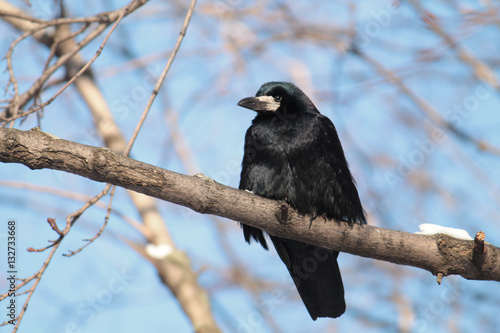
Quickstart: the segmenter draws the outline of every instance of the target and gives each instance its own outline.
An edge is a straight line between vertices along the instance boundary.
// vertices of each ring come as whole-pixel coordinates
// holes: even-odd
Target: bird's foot
[[[285,225],[288,221],[289,220],[289,216],[288,205],[284,203],[283,203],[279,205],[277,210],[275,214],[276,217],[280,223],[281,224]]]

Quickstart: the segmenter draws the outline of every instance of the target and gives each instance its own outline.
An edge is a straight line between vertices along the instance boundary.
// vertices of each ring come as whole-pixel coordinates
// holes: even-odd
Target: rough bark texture
[[[468,279],[500,281],[500,264],[499,259],[500,249],[489,244],[485,244],[484,259],[480,265],[473,262],[473,251],[474,241],[459,240],[443,234],[430,236],[413,234],[370,226],[350,226],[343,222],[327,221],[319,217],[310,225],[309,217],[300,216],[291,208],[284,209],[285,203],[262,198],[253,194],[222,185],[207,177],[183,175],[118,155],[105,148],[98,148],[63,140],[35,129],[28,131],[0,128],[0,161],[6,163],[21,163],[32,169],[48,168],[73,173],[96,181],[110,183],[167,201],[187,207],[199,213],[217,215],[266,230],[269,234],[302,241],[335,250],[375,259],[422,268],[434,274],[441,273],[445,275],[456,274]]]

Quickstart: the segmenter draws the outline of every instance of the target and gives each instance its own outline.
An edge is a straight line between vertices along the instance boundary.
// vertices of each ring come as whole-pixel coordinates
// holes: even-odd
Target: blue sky
[[[203,173],[223,184],[238,187],[244,134],[255,114],[235,105],[241,98],[253,95],[263,82],[281,80],[294,81],[311,97],[320,111],[334,121],[358,185],[363,204],[371,216],[371,224],[415,233],[421,223],[431,223],[468,230],[471,235],[483,229],[489,243],[500,245],[500,211],[499,156],[491,155],[445,131],[436,136],[436,127],[401,91],[359,57],[341,51],[342,42],[349,46],[349,38],[337,32],[348,29],[350,23],[348,2],[324,3],[295,2],[290,11],[307,32],[319,31],[323,39],[294,38],[272,39],[277,33],[290,31],[290,22],[280,18],[278,4],[235,1],[199,2],[179,54],[130,155],[135,159],[182,173]],[[176,245],[190,255],[194,270],[200,270],[199,282],[210,294],[213,311],[221,328],[228,332],[274,332],[263,318],[272,318],[281,332],[323,331],[416,332],[449,331],[469,332],[478,327],[488,333],[499,327],[500,288],[497,283],[449,277],[439,287],[429,272],[341,253],[339,260],[346,291],[347,311],[340,319],[311,321],[275,251],[264,252],[258,245],[247,246],[237,222],[191,213],[171,203],[157,202]],[[81,253],[68,259],[60,254],[78,248],[99,229],[106,211],[95,207],[85,213],[62,244],[31,301],[19,332],[190,332],[191,326],[175,299],[162,284],[155,269],[119,238],[145,241],[118,216],[113,215],[104,235]],[[357,4],[354,20],[361,51],[397,75],[416,94],[462,130],[494,146],[500,146],[498,94],[485,82],[477,80],[451,49],[426,27],[425,22],[405,3],[394,9],[388,0]],[[152,1],[123,21],[92,68],[120,129],[129,138],[177,37],[185,11],[185,3]],[[17,220],[19,276],[26,277],[37,271],[48,253],[27,253],[26,247],[41,248],[56,236],[45,221],[51,216],[62,226],[67,215],[81,206],[80,202],[44,193],[0,185],[0,209],[3,220]],[[496,70],[499,28],[493,24],[474,23],[470,16],[457,14],[457,8],[442,2],[423,2],[448,33],[460,40],[460,45]],[[92,118],[76,91],[70,88],[44,110],[41,128],[62,138],[101,147],[100,137],[94,133]],[[0,181],[18,181],[91,195],[100,192],[104,185],[65,173],[48,170],[33,171],[16,164],[0,164]],[[18,46],[14,64],[22,92],[38,75],[49,52],[29,39]],[[270,285],[267,291],[253,295],[228,279],[234,257],[249,271]],[[67,2],[71,16],[87,16],[124,5],[125,1]],[[113,208],[134,219],[139,219],[124,190],[117,190]],[[33,2],[29,12],[38,18],[52,18],[57,12],[51,1]],[[178,157],[170,135],[175,129],[180,133],[191,157],[189,167]],[[81,51],[85,59],[91,59],[102,41],[102,37]],[[461,2],[459,10],[488,10],[474,1]],[[26,130],[39,124],[33,115],[14,127]],[[175,128],[168,127],[166,109],[177,115]],[[0,290],[6,288],[4,261],[0,262]],[[5,55],[11,38],[0,40],[0,54]],[[43,92],[43,100],[57,91],[58,87]],[[7,72],[0,73],[2,87],[7,84]],[[8,25],[0,21],[0,32],[11,31]],[[232,253],[220,245],[223,238]],[[24,1],[11,1],[22,9]]]

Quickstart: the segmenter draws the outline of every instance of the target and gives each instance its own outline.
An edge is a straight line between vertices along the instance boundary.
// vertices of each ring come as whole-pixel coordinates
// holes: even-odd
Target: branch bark
[[[263,198],[244,191],[225,186],[203,176],[189,176],[170,171],[116,154],[105,148],[97,148],[61,139],[37,129],[22,131],[14,129],[0,128],[0,161],[6,163],[21,163],[32,169],[41,169],[46,168],[68,172],[97,181],[110,183],[186,207],[203,214],[213,214],[266,230],[269,234],[317,245],[322,247],[366,257],[425,269],[436,275],[440,273],[446,275],[457,274],[467,279],[500,281],[500,249],[485,242],[485,251],[489,254],[481,265],[476,265],[472,259],[474,241],[460,240],[441,234],[428,236],[414,234],[371,226],[349,225],[343,222],[327,221],[318,217],[310,227],[310,218],[298,214],[284,203]]]

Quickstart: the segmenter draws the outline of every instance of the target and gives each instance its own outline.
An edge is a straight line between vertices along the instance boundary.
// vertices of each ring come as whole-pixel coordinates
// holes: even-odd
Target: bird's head
[[[253,110],[259,113],[271,114],[275,114],[281,117],[293,117],[298,114],[303,112],[314,113],[318,113],[317,109],[308,97],[297,87],[294,84],[286,82],[269,82],[262,85],[254,97],[248,97],[239,101],[237,105],[246,108]]]

